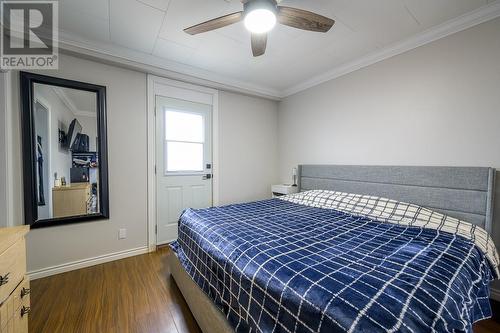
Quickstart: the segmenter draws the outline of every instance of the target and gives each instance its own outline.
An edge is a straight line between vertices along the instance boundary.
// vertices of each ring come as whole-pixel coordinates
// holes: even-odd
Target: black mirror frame
[[[42,75],[26,72],[20,72],[20,94],[22,133],[23,155],[23,176],[25,224],[33,228],[38,228],[103,219],[109,219],[109,197],[107,147],[106,91],[106,87],[87,83]],[[36,161],[35,138],[34,116],[33,107],[33,91],[35,83],[44,84],[87,91],[96,93],[97,97],[97,118],[99,173],[99,198],[100,212],[95,214],[49,219],[38,221],[38,211],[36,193],[36,168],[34,162]]]

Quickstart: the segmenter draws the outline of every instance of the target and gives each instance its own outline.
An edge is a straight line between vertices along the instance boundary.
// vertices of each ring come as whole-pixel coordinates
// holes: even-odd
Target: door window
[[[204,168],[204,153],[205,135],[204,131],[205,125],[205,120],[202,114],[166,109],[165,113],[165,164],[165,174],[172,173],[183,173],[203,172]]]

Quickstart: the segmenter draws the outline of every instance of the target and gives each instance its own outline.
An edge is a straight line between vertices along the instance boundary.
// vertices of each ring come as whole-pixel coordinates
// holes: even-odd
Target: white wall
[[[79,123],[81,124],[82,128],[82,133],[88,135],[89,139],[89,151],[94,152],[96,151],[97,147],[96,142],[97,144],[97,116],[91,116],[77,115],[76,117]]]
[[[360,70],[287,98],[279,105],[279,171],[281,180],[288,180],[292,166],[302,163],[381,165],[436,165],[459,166],[488,166],[500,168],[500,20],[496,19]],[[500,183],[498,181],[494,236],[497,246],[500,245]]]
[[[7,82],[5,73],[0,72],[0,227],[7,227],[7,186],[6,182],[7,174],[7,165],[6,161],[7,159],[6,142],[6,110],[7,106],[6,99],[6,86]]]
[[[219,131],[220,153],[219,160],[221,177],[220,182],[220,204],[226,204],[263,199],[271,196],[270,186],[277,181],[278,145],[277,146],[278,132],[277,102],[225,92],[220,92],[219,97]]]
[[[21,157],[21,129],[20,118],[21,114],[19,104],[19,78],[18,73],[10,71],[7,74],[7,111],[5,116],[6,120],[6,148],[7,156],[6,160],[7,168],[7,174],[5,182],[7,185],[7,225],[11,226],[23,223],[24,214],[23,213],[23,189],[21,175],[22,170]]]
[[[110,221],[98,221],[32,230],[28,236],[28,270],[32,271],[129,250],[147,248],[147,171],[146,74],[62,54],[59,61],[60,70],[43,74],[107,86],[109,187],[110,191]],[[220,200],[225,203],[268,198],[270,185],[277,179],[277,103],[236,94],[221,92],[219,100],[220,142],[227,139],[236,145],[224,143],[220,148],[221,160],[220,181]],[[9,194],[13,199],[12,210],[16,224],[23,224],[22,181],[22,169],[19,112],[19,73],[13,72],[11,81],[13,105],[11,109],[13,130],[11,137],[13,181],[17,185]],[[128,239],[118,240],[118,228],[128,228]]]

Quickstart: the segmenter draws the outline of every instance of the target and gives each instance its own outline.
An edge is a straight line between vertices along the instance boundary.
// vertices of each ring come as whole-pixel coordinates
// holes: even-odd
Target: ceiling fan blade
[[[197,34],[214,30],[236,23],[242,20],[243,16],[243,12],[240,11],[230,14],[214,19],[198,24],[188,28],[184,29],[185,32],[191,35],[195,35]]]
[[[307,11],[290,7],[278,6],[278,11],[277,19],[279,23],[295,28],[311,31],[320,32],[328,32],[334,24],[336,22],[334,20],[321,15],[317,14]]]
[[[251,37],[251,41],[253,56],[256,57],[263,55],[265,53],[267,45],[267,33],[258,34],[252,33]]]

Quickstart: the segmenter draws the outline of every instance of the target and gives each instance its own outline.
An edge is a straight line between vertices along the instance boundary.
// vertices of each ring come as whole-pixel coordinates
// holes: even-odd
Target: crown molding
[[[285,90],[280,97],[284,98],[305,90],[368,66],[411,50],[469,28],[493,19],[500,16],[500,1],[495,1],[468,13],[440,24],[402,41],[381,49],[339,66],[323,74],[314,77],[302,83]]]
[[[71,55],[97,60],[135,70],[184,82],[206,86],[212,88],[230,91],[275,100],[281,100],[281,91],[233,79],[210,71],[162,58],[149,54],[130,49],[114,44],[110,43],[86,40],[66,32],[60,31],[59,36],[59,47],[62,52]]]

